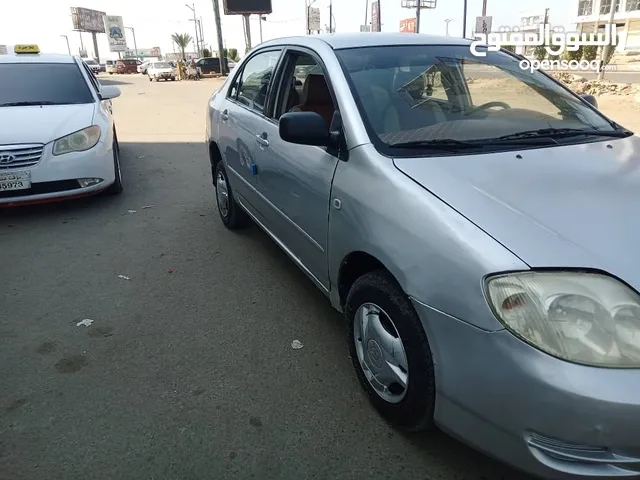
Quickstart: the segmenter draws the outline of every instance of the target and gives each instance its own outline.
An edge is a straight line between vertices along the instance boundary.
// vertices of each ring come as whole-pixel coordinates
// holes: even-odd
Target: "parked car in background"
[[[106,73],[112,74],[117,73],[116,66],[116,60],[106,60],[105,65],[105,69]]]
[[[96,60],[90,59],[85,59],[84,61],[86,65],[87,65],[94,75],[98,75],[100,72],[104,72],[105,71],[105,67],[97,62]]]
[[[150,61],[146,61],[141,63],[137,66],[137,72],[143,74],[147,74],[147,69],[151,62]]]
[[[0,170],[0,206],[49,202],[69,198],[76,198],[98,193],[119,194],[122,190],[119,150],[113,113],[112,99],[121,95],[117,86],[102,85],[81,59],[70,55],[41,55],[36,45],[15,45],[16,55],[0,55]]]
[[[121,74],[126,74],[137,73],[138,61],[134,59],[118,59],[116,62],[116,73]]]
[[[640,138],[597,111],[593,96],[580,97],[544,72],[521,69],[518,55],[481,47],[484,57],[471,54],[469,39],[380,33],[320,35],[268,41],[251,52],[208,101],[206,132],[217,205],[222,223],[231,230],[251,219],[275,241],[344,316],[352,362],[357,377],[373,406],[393,425],[408,432],[438,427],[482,451],[540,478],[557,480],[640,479],[640,252],[640,228],[634,219],[640,194]]]
[[[161,61],[156,62],[150,62],[147,70],[147,74],[150,81],[168,80],[175,81],[177,73],[170,64],[169,62]]]
[[[229,72],[233,70],[235,68],[236,64],[236,62],[230,59],[227,59],[227,63]]]
[[[220,67],[220,58],[216,57],[205,57],[197,60],[196,65],[199,68],[202,75],[217,75],[221,74]],[[229,72],[229,69],[227,59],[225,59],[226,71]]]

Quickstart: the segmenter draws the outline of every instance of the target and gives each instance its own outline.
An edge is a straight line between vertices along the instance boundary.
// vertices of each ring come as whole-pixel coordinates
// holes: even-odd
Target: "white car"
[[[80,58],[68,55],[40,55],[36,45],[15,45],[15,55],[0,55],[0,168],[0,206],[29,203],[41,203],[100,193],[117,194],[122,191],[118,144],[112,111],[112,99],[120,96],[120,90],[114,86],[101,85]]]
[[[146,74],[147,72],[148,66],[149,66],[151,62],[147,61],[138,65],[137,68],[138,73]]]
[[[111,75],[118,72],[117,71],[116,64],[116,60],[106,60],[105,69],[106,73],[110,74]]]
[[[157,62],[151,62],[148,67],[147,72],[150,81],[154,80],[159,81],[160,79],[176,81],[176,72],[168,62],[160,61]]]

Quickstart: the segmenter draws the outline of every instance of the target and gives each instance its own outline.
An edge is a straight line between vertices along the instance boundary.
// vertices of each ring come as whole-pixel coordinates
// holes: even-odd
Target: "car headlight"
[[[623,368],[640,368],[640,296],[624,284],[606,275],[577,272],[527,272],[501,275],[489,278],[487,282],[487,296],[490,304],[497,317],[506,328],[528,343],[551,355],[571,362],[600,367]]]
[[[55,140],[53,147],[53,155],[60,155],[76,151],[85,151],[95,146],[99,141],[101,133],[100,126],[94,125],[78,131],[64,137]]]

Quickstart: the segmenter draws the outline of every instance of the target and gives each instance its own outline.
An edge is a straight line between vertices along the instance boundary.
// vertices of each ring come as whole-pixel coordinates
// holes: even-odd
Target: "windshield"
[[[167,62],[157,62],[153,64],[154,68],[160,69],[163,68],[171,68],[171,65]]]
[[[93,97],[76,63],[0,63],[0,107],[14,104],[80,104],[93,102]]]
[[[521,69],[517,58],[502,52],[487,52],[486,57],[474,57],[467,46],[389,46],[341,50],[336,52],[345,73],[348,78],[362,116],[374,143],[379,149],[407,143],[453,140],[459,143],[479,141],[543,129],[576,129],[614,131],[612,124],[544,74]],[[564,141],[585,141],[585,136]]]

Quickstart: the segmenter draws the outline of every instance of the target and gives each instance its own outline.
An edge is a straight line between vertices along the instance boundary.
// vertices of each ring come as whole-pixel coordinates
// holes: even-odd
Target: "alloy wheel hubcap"
[[[354,320],[354,340],[358,359],[363,372],[369,383],[381,398],[390,403],[399,403],[404,397],[407,390],[409,377],[407,356],[403,343],[393,322],[388,314],[380,307],[372,303],[365,303],[357,309]]]
[[[216,195],[218,207],[221,214],[225,219],[228,215],[229,211],[229,198],[227,185],[226,180],[222,172],[218,172],[216,179]]]

